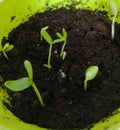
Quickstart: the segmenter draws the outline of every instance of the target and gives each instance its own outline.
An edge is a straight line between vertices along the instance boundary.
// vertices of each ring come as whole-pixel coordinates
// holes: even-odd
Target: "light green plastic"
[[[24,22],[28,20],[30,16],[34,15],[37,12],[44,12],[44,11],[49,9],[50,8],[55,9],[59,9],[60,7],[64,7],[69,8],[70,5],[75,7],[77,9],[84,9],[100,11],[104,11],[108,12],[108,18],[111,19],[110,14],[109,4],[110,0],[0,0],[0,41],[2,40],[3,36],[7,37],[9,32],[14,28],[18,26],[19,24]],[[42,128],[37,126],[33,124],[29,124],[22,121],[14,115],[3,105],[3,101],[8,102],[10,101],[6,99],[9,97],[6,91],[0,87],[0,130],[47,130],[47,128]],[[91,130],[120,130],[120,110],[119,108],[113,112],[113,115],[107,118],[102,119],[91,128]],[[120,9],[120,1],[118,0],[113,0],[116,4],[118,8],[119,11]],[[118,16],[116,20],[119,24],[120,22],[120,14],[118,14]]]
[[[93,130],[120,130],[120,108],[119,108],[113,112],[110,117],[106,118],[103,119],[96,124],[95,124],[93,128],[90,129]]]

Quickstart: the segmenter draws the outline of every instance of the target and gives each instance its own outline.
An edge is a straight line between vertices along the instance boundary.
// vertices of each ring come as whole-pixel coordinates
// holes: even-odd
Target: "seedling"
[[[99,70],[98,66],[92,66],[88,67],[85,73],[84,87],[85,92],[87,89],[87,82],[90,80],[94,79],[96,76],[98,72],[98,68]]]
[[[113,15],[113,18],[111,28],[111,34],[112,40],[114,40],[115,34],[115,22],[118,12],[118,8],[114,2],[112,1],[110,1],[110,5],[111,15]]]
[[[8,61],[9,59],[6,53],[7,52],[11,51],[14,47],[14,45],[10,45],[9,43],[6,43],[3,47],[1,43],[0,46],[0,57],[2,52],[3,54]]]
[[[61,35],[58,31],[56,34],[57,35],[60,40],[61,38],[61,42],[63,40],[64,43],[61,49],[60,55],[63,60],[66,58],[66,51],[64,51],[65,45],[66,45],[67,37],[67,33],[65,29],[65,28],[62,29],[62,33]]]
[[[58,42],[63,42],[64,40],[62,35],[61,34],[62,38],[57,39],[53,40],[49,33],[47,32],[48,26],[44,27],[41,29],[41,41],[43,37],[49,45],[50,46],[49,49],[48,61],[47,64],[43,65],[46,67],[50,69],[52,68],[51,64],[50,61],[51,63],[51,58],[52,48],[53,44],[60,43]],[[58,35],[60,34],[58,33],[57,33]]]
[[[29,77],[25,77],[15,80],[6,81],[5,84],[5,86],[9,89],[13,91],[21,91],[26,89],[30,87],[31,86],[32,86],[37,96],[42,107],[44,106],[44,104],[40,93],[35,84],[33,80],[33,74],[32,63],[31,65],[30,61],[26,60],[24,62],[24,66],[27,72],[28,76]]]

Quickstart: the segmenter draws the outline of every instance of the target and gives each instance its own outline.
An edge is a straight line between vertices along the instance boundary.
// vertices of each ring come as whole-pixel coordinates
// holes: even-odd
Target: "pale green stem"
[[[9,59],[5,51],[1,51],[3,52],[3,54],[8,61]]]
[[[48,67],[50,70],[51,67],[51,63],[50,65],[51,60],[51,56],[52,48],[52,44],[50,44],[49,52],[48,61]]]
[[[112,24],[111,33],[112,39],[114,39],[115,33],[115,20],[117,16],[117,14],[116,14],[113,19]]]
[[[84,91],[88,90],[87,89],[87,80],[85,80],[84,83]]]
[[[36,86],[34,82],[32,82],[32,86],[39,100],[42,107],[46,104],[43,103],[43,100],[39,91]]]
[[[66,43],[66,39],[63,45],[61,51],[61,55],[63,53]]]

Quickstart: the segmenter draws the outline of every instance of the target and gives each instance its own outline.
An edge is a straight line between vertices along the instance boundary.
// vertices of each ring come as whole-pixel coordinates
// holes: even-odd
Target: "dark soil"
[[[12,92],[7,90],[12,98],[11,102],[13,107],[8,107],[12,112],[21,119],[26,122],[36,124],[43,127],[52,128],[84,128],[89,125],[98,121],[102,118],[106,116],[114,110],[120,107],[120,39],[119,41],[120,33],[120,26],[116,24],[116,34],[115,41],[111,41],[111,22],[100,16],[94,12],[82,10],[74,10],[70,11],[64,9],[60,9],[56,11],[47,11],[44,13],[34,15],[28,22],[22,24],[18,27],[13,30],[9,35],[8,40],[3,39],[3,43],[8,42],[15,45],[14,49],[10,52],[7,53],[10,59],[8,62],[3,55],[0,59],[0,75],[2,75],[4,81],[12,79],[17,79],[27,75],[23,63],[25,59],[30,60],[33,66],[34,74],[34,81],[38,87],[42,95],[44,101],[46,105],[42,108],[40,105],[38,100],[32,87],[23,91],[19,92]],[[67,43],[65,50],[67,53],[66,59],[63,61],[60,57],[60,51],[63,43],[56,44],[53,46],[52,57],[51,61],[52,69],[46,68],[42,65],[47,63],[47,61],[49,46],[45,40],[40,41],[40,29],[45,26],[49,26],[48,32],[50,33],[53,38],[56,38],[56,32],[61,32],[63,27],[67,30],[68,34]],[[99,70],[98,74],[95,79],[88,82],[88,87],[87,91],[84,91],[83,86],[86,68],[92,65],[99,65]]]

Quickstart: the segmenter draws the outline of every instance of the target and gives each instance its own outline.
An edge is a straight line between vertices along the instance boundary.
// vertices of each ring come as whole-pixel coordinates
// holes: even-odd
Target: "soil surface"
[[[39,13],[30,18],[29,21],[22,24],[18,27],[13,30],[9,35],[8,39],[4,38],[3,40],[3,44],[7,42],[15,46],[13,50],[7,53],[9,60],[9,62],[3,55],[0,59],[0,74],[3,78],[3,83],[7,80],[17,79],[28,75],[24,67],[24,60],[28,59],[32,63],[34,74],[34,80],[41,94],[46,105],[43,107],[41,107],[39,102],[32,87],[23,91],[19,92],[13,92],[7,89],[12,99],[11,101],[12,107],[9,106],[9,109],[17,116],[24,121],[29,123],[36,124],[43,127],[52,128],[84,128],[98,121],[102,118],[106,116],[114,110],[120,107],[120,37],[120,26],[116,24],[116,33],[114,42],[111,39],[111,22],[102,17],[96,12],[87,11],[83,10],[70,10],[60,9],[56,11],[47,11],[44,13]],[[49,26],[48,32],[54,40],[56,38],[56,32],[61,32],[62,28],[64,27],[68,33],[67,43],[64,50],[68,53],[64,61],[60,58],[60,51],[63,43],[53,45],[52,55],[51,60],[52,70],[42,66],[47,63],[47,61],[49,46],[44,39],[42,42],[40,39],[40,33],[41,27]],[[84,91],[84,87],[85,71],[90,65],[96,65],[100,68],[96,78],[88,82],[88,87],[87,91]]]

